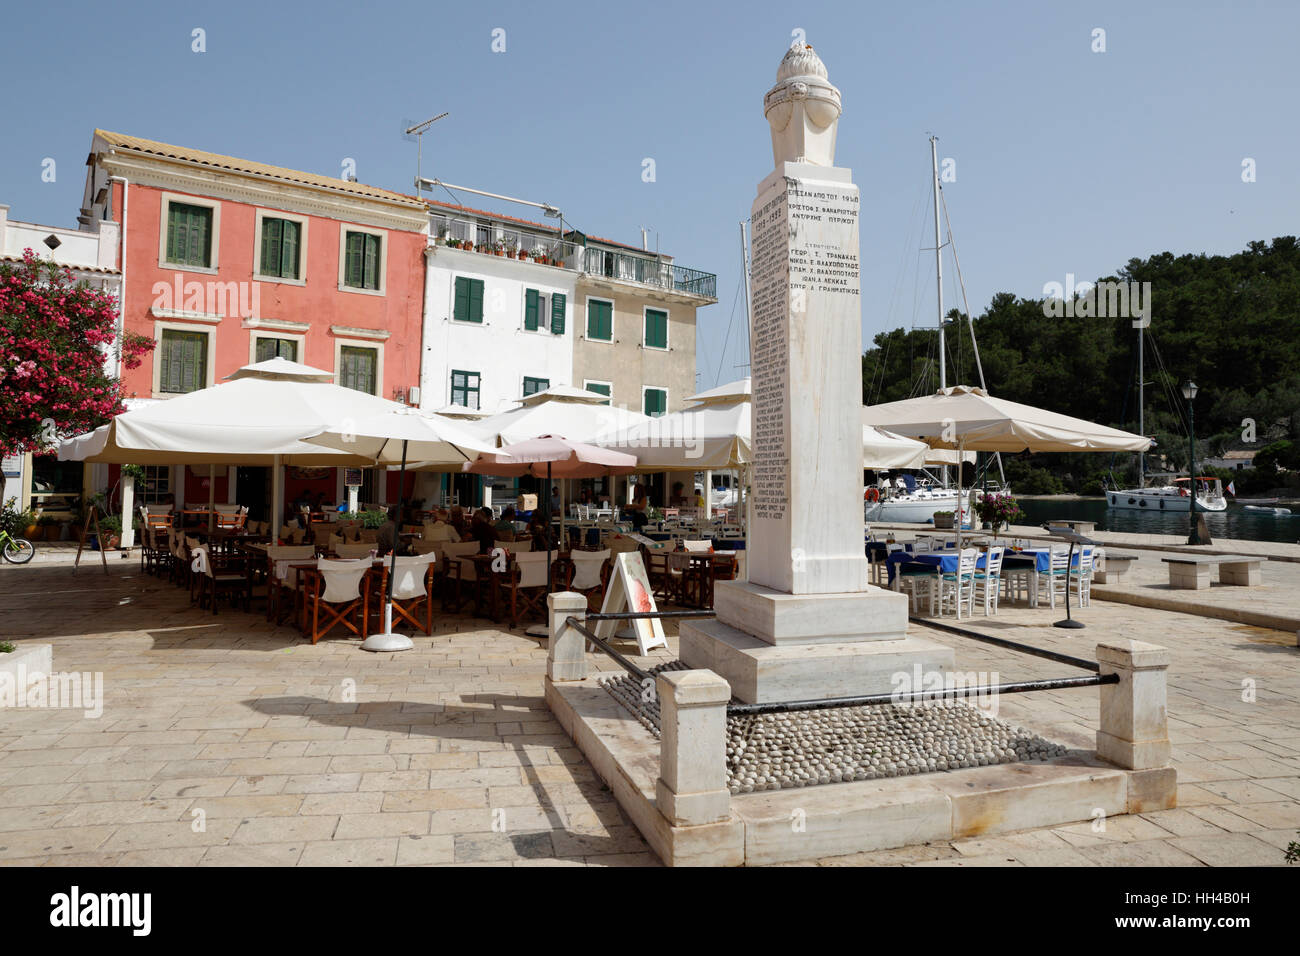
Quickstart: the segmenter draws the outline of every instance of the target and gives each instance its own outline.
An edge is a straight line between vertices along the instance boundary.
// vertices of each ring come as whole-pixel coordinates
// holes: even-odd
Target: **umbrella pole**
[[[543,496],[544,504],[544,522],[547,551],[546,567],[547,575],[547,595],[553,593],[551,546],[551,522],[550,493],[552,478],[552,463],[548,460],[547,467],[546,483]],[[535,627],[525,630],[525,635],[537,639],[549,639],[549,627]]]
[[[209,464],[209,484],[208,507],[208,530],[210,534],[213,530],[214,525],[215,483],[215,464]]]
[[[400,540],[400,522],[404,506],[404,479],[406,468],[408,442],[404,439],[402,443],[402,454],[399,475],[399,495],[398,514],[396,518],[393,545],[390,556],[390,565],[384,598],[384,628],[381,633],[370,635],[363,643],[361,648],[372,651],[398,651],[412,649],[414,644],[409,637],[392,633],[392,600],[395,572],[396,553]]]

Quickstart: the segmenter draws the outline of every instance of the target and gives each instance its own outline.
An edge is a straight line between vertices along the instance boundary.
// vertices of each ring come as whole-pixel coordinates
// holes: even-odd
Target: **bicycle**
[[[4,530],[0,528],[0,551],[5,561],[15,564],[25,564],[31,561],[36,552],[34,545],[27,539],[14,537]]]

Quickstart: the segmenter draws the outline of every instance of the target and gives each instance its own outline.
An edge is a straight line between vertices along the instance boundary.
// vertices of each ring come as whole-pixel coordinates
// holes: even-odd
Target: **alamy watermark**
[[[50,674],[35,670],[28,671],[25,662],[19,662],[13,672],[0,672],[0,710],[11,708],[39,708],[82,709],[87,719],[97,719],[103,714],[103,672],[57,672]]]
[[[1135,328],[1144,328],[1150,325],[1152,309],[1151,282],[1124,282],[1109,280],[1095,283],[1084,281],[1076,283],[1074,273],[1067,273],[1065,283],[1050,281],[1043,286],[1043,314],[1048,318],[1131,318]]]

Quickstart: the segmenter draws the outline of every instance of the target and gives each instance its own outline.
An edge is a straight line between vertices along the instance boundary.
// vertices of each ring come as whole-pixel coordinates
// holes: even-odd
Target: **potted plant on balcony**
[[[494,254],[499,257],[504,255],[506,250],[506,242],[504,238],[501,238],[496,241],[494,248]]]
[[[541,264],[547,264],[548,260],[544,247],[534,247],[532,254],[535,261]]]
[[[473,251],[474,247],[473,241],[468,239],[459,240],[458,248],[467,251]]]

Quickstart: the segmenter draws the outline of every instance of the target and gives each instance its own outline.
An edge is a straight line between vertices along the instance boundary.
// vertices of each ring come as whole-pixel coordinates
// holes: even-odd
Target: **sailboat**
[[[922,523],[931,521],[936,511],[959,512],[957,489],[948,487],[946,464],[943,468],[941,482],[936,483],[929,474],[918,479],[908,475],[898,476],[877,500],[864,504],[864,520],[870,522]],[[942,243],[940,217],[941,188],[937,158],[937,137],[930,136],[933,183],[936,285],[938,300],[938,323],[939,383],[941,389],[946,387],[945,315],[943,301]],[[962,525],[970,521],[972,489],[966,489],[961,496],[960,518]],[[978,344],[975,342],[975,355],[979,371],[981,387],[985,385],[978,354]],[[974,328],[972,323],[971,333],[974,344]]]
[[[1174,479],[1173,484],[1146,487],[1144,454],[1139,451],[1139,482],[1137,487],[1126,489],[1105,489],[1107,504],[1111,509],[1162,512],[1224,512],[1228,506],[1220,479],[1210,476],[1194,476],[1194,461],[1189,465],[1189,477]],[[1138,338],[1139,434],[1144,434],[1144,403],[1145,399],[1144,362],[1144,341],[1145,325],[1137,328]]]

